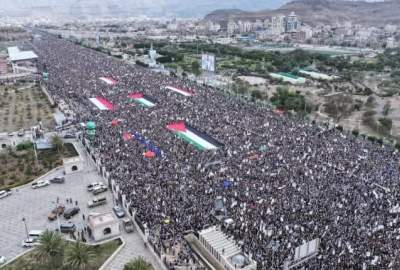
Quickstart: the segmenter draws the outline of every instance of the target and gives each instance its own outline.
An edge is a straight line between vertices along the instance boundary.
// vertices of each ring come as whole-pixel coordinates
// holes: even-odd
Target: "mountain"
[[[0,0],[0,15],[15,16],[45,16],[90,17],[95,16],[99,17],[116,16],[114,17],[131,16],[138,16],[142,15],[164,17],[202,17],[213,10],[218,9],[231,9],[256,10],[268,8],[275,8],[279,6],[287,0],[272,0],[268,1],[262,0],[164,0]]]
[[[368,26],[381,26],[387,24],[400,24],[400,0],[392,0],[376,2],[356,1],[334,0],[298,0],[285,4],[276,10],[263,10],[254,12],[248,11],[230,13],[225,11],[213,12],[209,14],[205,17],[206,20],[221,21],[226,21],[230,18],[237,20],[247,20],[264,19],[279,15],[287,15],[293,11],[298,15],[303,22],[311,25],[328,24],[332,25],[339,22],[350,21],[354,24],[360,24]]]

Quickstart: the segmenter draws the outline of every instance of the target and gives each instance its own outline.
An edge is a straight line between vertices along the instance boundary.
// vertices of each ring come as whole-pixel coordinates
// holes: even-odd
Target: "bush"
[[[373,136],[369,136],[366,138],[372,142],[375,142],[376,140],[377,139]]]
[[[31,149],[33,149],[33,143],[31,142],[23,142],[21,143],[16,146],[16,150],[19,151]]]
[[[358,130],[354,130],[353,129],[352,134],[357,137],[359,135],[359,131]]]
[[[343,127],[339,125],[338,126],[337,124],[336,129],[342,132],[343,131]]]

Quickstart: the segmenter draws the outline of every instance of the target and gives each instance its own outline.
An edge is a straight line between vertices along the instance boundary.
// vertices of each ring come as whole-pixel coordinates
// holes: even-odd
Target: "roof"
[[[112,212],[105,212],[107,213],[96,214],[90,215],[88,218],[88,222],[91,228],[94,228],[100,226],[105,226],[114,224],[119,222],[117,221]]]
[[[8,47],[8,52],[10,61],[16,61],[31,60],[36,59],[39,57],[32,51],[20,51],[18,47]]]

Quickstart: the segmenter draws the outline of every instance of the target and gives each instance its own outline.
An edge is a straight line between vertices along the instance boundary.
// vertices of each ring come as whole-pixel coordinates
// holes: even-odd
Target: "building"
[[[272,17],[271,22],[271,33],[274,34],[281,34],[285,32],[285,16],[281,16],[276,16]]]
[[[221,265],[225,270],[253,270],[257,269],[256,262],[252,260],[249,256],[243,254],[239,246],[235,242],[234,240],[230,238],[216,226],[214,226],[203,230],[199,232],[199,240],[201,244]]]
[[[232,20],[229,20],[228,24],[227,25],[227,33],[230,35],[234,34],[238,29],[238,25]]]
[[[317,72],[312,70],[306,70],[300,69],[299,72],[301,74],[309,76],[314,79],[323,80],[331,80],[338,79],[339,77],[334,75],[330,75],[322,73]]]
[[[284,82],[288,82],[292,84],[304,84],[306,81],[307,80],[303,77],[299,77],[294,75],[290,73],[286,73],[280,72],[282,73],[269,73],[269,76],[272,78],[276,79],[281,80]]]
[[[119,223],[112,212],[106,212],[108,213],[94,214],[90,214],[88,218],[88,226],[90,230],[90,234],[92,238],[96,241],[101,241],[110,238],[118,236],[120,234]]]
[[[38,57],[33,51],[20,51],[18,47],[9,47],[7,48],[10,62],[32,61],[36,61]]]
[[[397,47],[397,45],[396,41],[394,37],[389,37],[388,39],[387,37],[386,44],[386,48],[393,48]]]
[[[75,157],[67,158],[63,159],[64,172],[66,175],[82,171],[84,167],[84,163],[78,155],[77,157]]]
[[[297,32],[299,30],[300,26],[300,22],[297,15],[293,12],[292,12],[286,17],[285,30],[285,31],[289,33],[293,32]]]

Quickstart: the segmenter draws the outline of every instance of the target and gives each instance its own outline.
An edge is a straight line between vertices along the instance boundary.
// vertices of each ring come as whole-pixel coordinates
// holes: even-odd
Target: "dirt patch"
[[[0,132],[10,132],[22,129],[29,130],[32,126],[41,121],[44,128],[50,128],[54,127],[53,111],[45,95],[44,95],[36,84],[19,84],[21,85],[9,86],[0,86]]]

